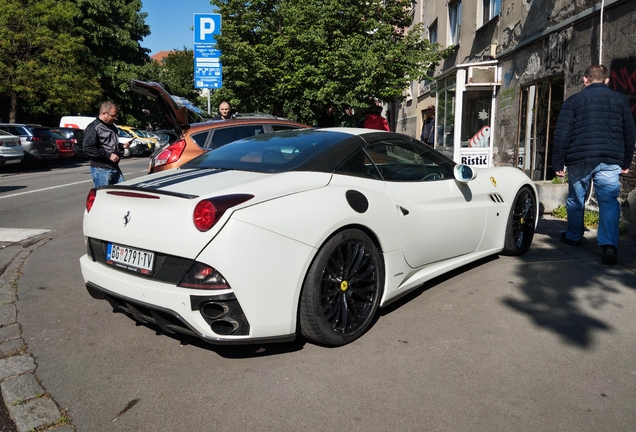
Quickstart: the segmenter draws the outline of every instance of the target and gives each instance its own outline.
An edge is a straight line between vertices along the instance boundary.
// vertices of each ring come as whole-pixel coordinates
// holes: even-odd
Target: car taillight
[[[154,159],[154,166],[160,166],[166,164],[173,163],[179,160],[185,148],[186,144],[185,140],[182,139],[170,145],[165,149],[158,154]]]
[[[193,221],[196,228],[200,231],[205,232],[212,228],[221,218],[227,209],[242,203],[254,197],[253,195],[245,194],[232,194],[234,195],[229,195],[217,197],[200,201],[195,207],[193,214]]]
[[[228,283],[225,279],[222,274],[212,267],[197,262],[189,270],[178,284],[179,287],[198,289],[208,289],[212,290],[229,289],[230,287]]]
[[[96,189],[92,188],[89,192],[86,199],[86,209],[89,213],[94,203],[96,196]]]

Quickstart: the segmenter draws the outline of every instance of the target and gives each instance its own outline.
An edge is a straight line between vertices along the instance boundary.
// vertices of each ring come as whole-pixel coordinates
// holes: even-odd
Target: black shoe
[[[601,247],[603,247],[603,251],[602,262],[604,264],[611,265],[615,265],[617,262],[617,248],[612,245],[605,245]]]
[[[573,246],[579,246],[581,245],[581,241],[580,240],[576,241],[568,239],[566,235],[566,232],[562,232],[561,235],[561,241],[566,244]]]

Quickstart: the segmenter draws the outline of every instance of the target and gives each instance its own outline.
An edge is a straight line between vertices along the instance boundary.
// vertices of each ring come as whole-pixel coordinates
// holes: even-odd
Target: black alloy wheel
[[[378,306],[384,281],[384,276],[381,258],[377,248],[368,236],[358,229],[349,229],[338,233],[329,239],[319,251],[307,274],[300,299],[300,328],[303,335],[313,342],[331,346],[340,346],[351,342],[361,336],[370,326]]]
[[[504,248],[502,253],[506,255],[516,256],[524,254],[528,251],[533,240],[536,223],[537,203],[534,195],[528,186],[523,186],[517,193],[510,213],[506,228]]]

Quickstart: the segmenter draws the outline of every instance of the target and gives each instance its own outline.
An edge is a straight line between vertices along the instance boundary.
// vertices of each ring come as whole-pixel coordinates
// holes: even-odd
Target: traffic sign
[[[210,14],[194,13],[194,80],[195,88],[211,88],[216,89],[222,87],[222,68],[220,60],[221,51],[216,49],[216,35],[221,33],[221,14]]]
[[[219,34],[221,30],[221,14],[210,14],[194,13],[194,43],[197,44],[201,43],[204,44],[216,44],[216,40],[215,35]]]
[[[209,44],[194,44],[194,74],[195,88],[211,88],[216,89],[222,87],[222,68],[220,60],[221,52],[214,47],[217,45]]]

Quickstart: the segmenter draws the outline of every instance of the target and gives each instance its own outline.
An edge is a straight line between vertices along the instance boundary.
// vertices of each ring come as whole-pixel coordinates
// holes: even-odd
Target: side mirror
[[[466,183],[476,178],[477,172],[469,166],[461,164],[457,164],[454,168],[454,176],[457,181],[461,182]]]

